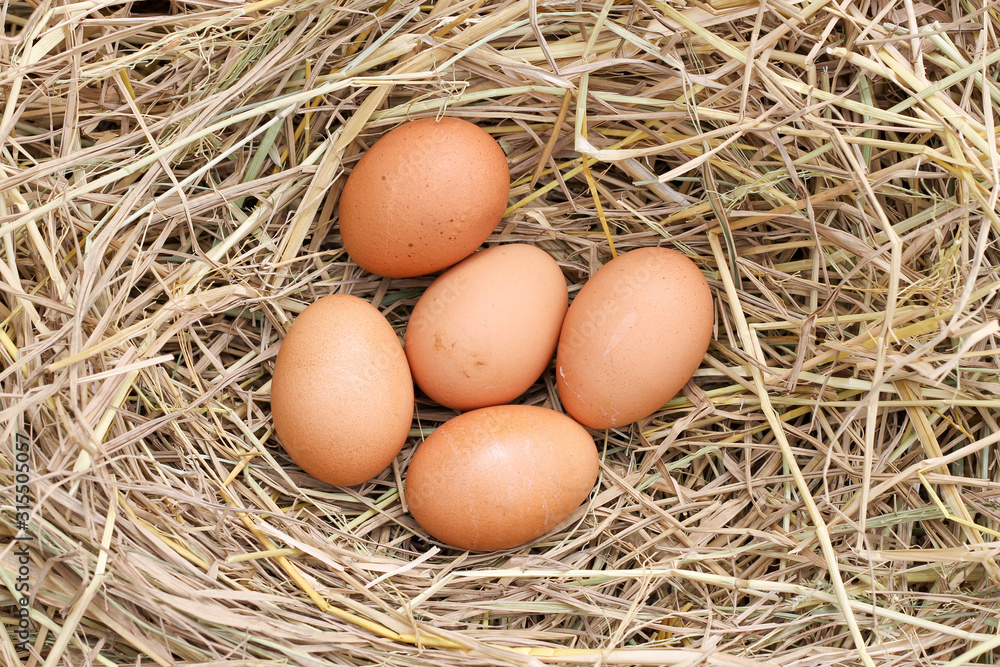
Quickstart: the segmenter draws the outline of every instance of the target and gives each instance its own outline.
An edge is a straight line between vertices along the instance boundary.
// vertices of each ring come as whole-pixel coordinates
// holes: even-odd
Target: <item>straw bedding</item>
[[[993,102],[1000,99],[997,7],[972,1],[692,0],[354,2],[12,1],[3,4],[0,154],[0,421],[1,663],[5,665],[639,665],[961,665],[996,661],[1000,545],[997,311],[1000,168]],[[340,249],[337,195],[360,152],[402,120],[440,114],[470,119],[491,132],[506,150],[514,177],[509,211],[488,244],[522,240],[542,247],[560,262],[573,292],[614,253],[654,244],[683,250],[705,272],[716,300],[716,332],[695,380],[655,416],[628,428],[594,434],[603,461],[599,483],[585,506],[555,532],[525,547],[501,553],[461,553],[430,541],[409,516],[398,488],[419,439],[454,413],[419,400],[411,439],[392,468],[359,488],[333,488],[311,480],[292,464],[272,437],[268,382],[283,330],[309,302],[331,292],[349,292],[375,303],[399,331],[429,278],[389,280],[361,272]],[[19,526],[16,463],[28,451],[30,523]],[[521,402],[559,407],[550,371]],[[17,587],[23,544],[29,545],[26,608]],[[21,608],[29,615],[30,641],[18,645]]]

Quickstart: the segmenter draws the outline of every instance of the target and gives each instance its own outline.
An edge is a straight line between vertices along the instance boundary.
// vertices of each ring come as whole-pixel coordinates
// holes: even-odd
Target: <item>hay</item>
[[[1000,170],[994,102],[1000,102],[997,7],[966,2],[701,1],[558,2],[447,0],[425,5],[382,0],[341,7],[313,0],[4,3],[0,180],[1,530],[8,541],[0,553],[0,663],[7,665],[708,665],[962,664],[997,661],[1000,536],[997,315]],[[439,114],[466,117],[492,132],[508,153],[514,179],[508,216],[489,240],[537,243],[559,260],[574,291],[611,254],[658,243],[691,255],[710,280],[717,303],[717,335],[697,378],[659,413],[635,427],[595,435],[603,457],[601,480],[587,505],[547,538],[512,552],[463,554],[429,542],[406,512],[397,489],[419,438],[454,413],[420,401],[411,440],[391,470],[359,488],[329,488],[300,473],[273,441],[268,410],[269,378],[282,330],[314,298],[338,290],[370,299],[399,330],[428,279],[388,280],[362,273],[340,249],[335,204],[347,172],[365,147],[402,120]],[[30,654],[17,651],[19,549],[29,544]],[[31,525],[18,527],[17,448],[30,450]],[[528,404],[558,405],[550,375],[524,396]]]

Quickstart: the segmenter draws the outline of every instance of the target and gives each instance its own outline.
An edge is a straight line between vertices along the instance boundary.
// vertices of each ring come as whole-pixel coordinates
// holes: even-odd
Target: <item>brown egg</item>
[[[354,262],[367,271],[389,277],[410,277],[432,273],[457,263],[475,251],[493,231],[503,216],[509,196],[510,174],[505,154],[497,142],[481,128],[461,119],[445,117],[440,119],[428,118],[405,123],[384,135],[361,158],[349,176],[340,199],[340,226],[344,247]]]
[[[416,384],[433,400],[448,407],[465,410],[507,403],[522,394],[538,379],[552,358],[568,303],[567,285],[559,265],[543,250],[530,245],[514,244],[494,247],[476,253],[449,269],[434,281],[417,302],[407,326],[405,349]]]
[[[412,420],[414,403],[413,385],[403,349],[389,322],[370,303],[354,296],[337,294],[324,297],[311,304],[296,318],[281,343],[272,378],[271,408],[275,430],[284,449],[305,472],[327,483],[346,486],[362,483],[376,476],[389,465],[405,443]]]
[[[493,550],[514,547],[542,536],[570,516],[588,496],[598,476],[599,462],[596,445],[586,430],[564,414],[538,406],[506,405],[479,409],[459,415],[435,430],[418,448],[409,464],[404,487],[406,500],[413,518],[432,536],[452,546],[468,550]]]
[[[557,389],[565,411],[582,424],[597,429],[620,427],[653,414],[675,395],[692,376],[701,363],[709,346],[714,320],[712,297],[707,281],[694,263],[681,253],[665,248],[641,248],[621,255],[598,270],[580,291],[569,308],[562,329],[557,352]]]

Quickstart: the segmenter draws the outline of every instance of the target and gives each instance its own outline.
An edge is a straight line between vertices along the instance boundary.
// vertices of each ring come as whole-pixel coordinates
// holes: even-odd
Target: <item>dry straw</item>
[[[965,1],[687,0],[354,2],[187,0],[11,0],[2,5],[0,136],[0,533],[0,665],[299,665],[962,665],[1000,660],[1000,506],[998,332],[1000,166],[994,103],[1000,101],[1000,15],[995,4]],[[647,245],[673,246],[693,258],[711,282],[717,305],[715,338],[697,378],[655,416],[627,429],[594,434],[602,453],[602,477],[587,504],[550,536],[509,552],[467,554],[431,542],[408,515],[399,490],[412,449],[451,412],[419,401],[412,437],[393,468],[360,488],[329,488],[300,473],[276,444],[269,424],[269,379],[281,333],[309,302],[329,292],[349,292],[375,302],[399,331],[428,279],[388,280],[363,273],[342,253],[336,200],[352,163],[378,136],[405,119],[437,115],[466,117],[492,132],[509,156],[514,179],[508,213],[488,243],[533,242],[558,259],[574,291],[611,255]],[[17,465],[27,455],[30,521],[19,527]],[[559,407],[549,375],[522,401]],[[19,613],[29,614],[30,639],[19,652]]]

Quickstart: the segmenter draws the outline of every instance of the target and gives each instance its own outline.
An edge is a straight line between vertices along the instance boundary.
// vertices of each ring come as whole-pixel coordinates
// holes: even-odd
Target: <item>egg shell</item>
[[[482,551],[515,547],[542,536],[569,517],[589,495],[598,476],[599,462],[596,445],[586,430],[564,414],[539,406],[505,405],[479,409],[459,415],[435,430],[417,449],[408,467],[404,489],[410,513],[423,528],[437,539],[459,549]]]
[[[392,327],[382,314],[368,302],[355,296],[336,294],[318,299],[298,315],[283,339],[276,359],[272,380],[271,407],[274,427],[282,445],[292,459],[308,474],[327,483],[345,486],[360,484],[375,477],[391,463],[406,441],[413,416],[414,389],[403,349]]]
[[[405,350],[415,382],[431,398],[442,405],[460,410],[467,410],[510,402],[523,393],[537,380],[551,361],[568,304],[568,290],[561,268],[545,251],[531,245],[513,244],[494,247],[475,253],[439,276],[419,299],[410,317],[406,331]]]
[[[671,249],[650,247],[625,252],[602,267],[585,283],[568,309],[558,345],[556,378],[559,397],[566,412],[582,424],[597,429],[620,427],[652,415],[674,396],[693,375],[701,363],[710,343],[714,321],[713,303],[709,286],[697,266],[684,255]]]
[[[384,135],[366,152],[353,169],[341,194],[339,214],[343,245],[352,260],[365,270],[388,277],[411,277],[433,273],[457,263],[475,251],[493,231],[502,218],[509,197],[510,173],[504,150],[487,132],[470,122],[456,118],[445,117],[440,119],[428,118],[405,123]]]

